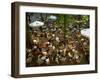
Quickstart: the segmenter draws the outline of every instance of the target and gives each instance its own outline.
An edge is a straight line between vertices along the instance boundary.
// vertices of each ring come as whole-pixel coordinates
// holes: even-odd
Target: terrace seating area
[[[30,35],[31,40],[30,38],[30,43],[29,45],[26,41],[26,67],[44,66],[48,66],[63,65],[68,65],[85,64],[89,64],[89,37],[85,36],[81,34],[81,31],[76,28],[72,29],[69,28],[71,27],[69,27],[64,30],[65,29],[61,26],[56,25],[56,22],[52,22],[50,24],[50,22],[48,23],[44,22],[43,24],[37,27],[36,26],[31,29],[28,33],[32,33]],[[67,34],[65,32],[66,30]],[[27,46],[31,45],[30,46],[30,47]]]

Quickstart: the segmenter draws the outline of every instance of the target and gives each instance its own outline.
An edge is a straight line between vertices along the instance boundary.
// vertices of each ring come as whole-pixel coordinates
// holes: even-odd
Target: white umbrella
[[[56,20],[58,18],[56,16],[52,15],[47,18],[51,20]]]
[[[90,29],[88,28],[89,29],[85,29],[81,30],[81,33],[83,36],[90,37]]]
[[[44,25],[44,22],[39,21],[35,21],[29,24],[29,26],[33,28],[34,27],[39,27]]]

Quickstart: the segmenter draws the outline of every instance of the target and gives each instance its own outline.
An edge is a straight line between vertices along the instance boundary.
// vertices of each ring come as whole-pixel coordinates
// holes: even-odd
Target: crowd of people
[[[65,30],[71,34],[65,34],[63,27],[58,27],[58,26],[53,24],[53,23],[48,24],[50,25],[45,25],[40,27],[36,27],[32,28],[31,43],[31,48],[27,48],[26,51],[26,65],[27,67],[40,66],[48,66],[63,65],[67,65],[84,64],[88,64],[89,62],[89,40],[88,38],[81,35],[79,30],[75,29],[76,30],[68,28]]]

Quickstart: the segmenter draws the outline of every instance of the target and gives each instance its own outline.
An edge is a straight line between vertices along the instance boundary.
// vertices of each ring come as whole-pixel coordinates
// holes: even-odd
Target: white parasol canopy
[[[44,22],[39,21],[35,21],[29,24],[29,26],[33,28],[34,27],[39,27],[44,25]]]
[[[56,16],[52,15],[47,18],[51,20],[56,20],[58,18]]]
[[[81,30],[81,33],[83,36],[90,37],[90,29],[89,28]]]

